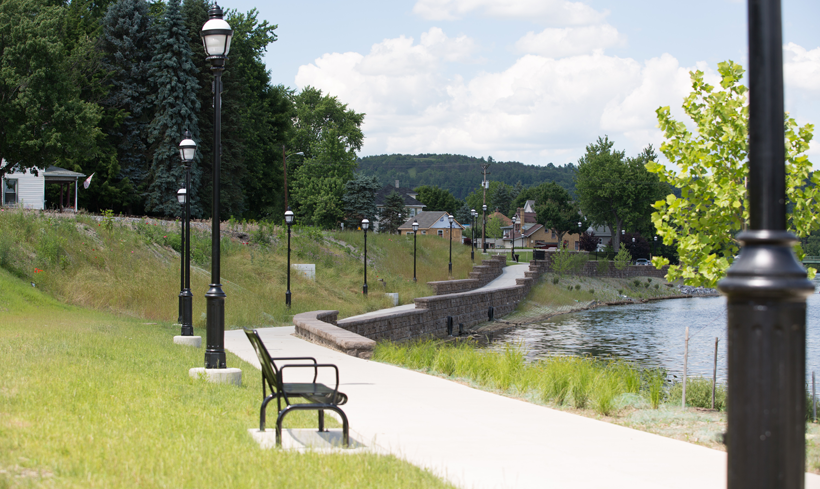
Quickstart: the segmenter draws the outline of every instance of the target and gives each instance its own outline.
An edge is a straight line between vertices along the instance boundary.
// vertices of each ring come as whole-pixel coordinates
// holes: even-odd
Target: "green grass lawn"
[[[216,385],[188,377],[188,368],[203,365],[203,350],[172,344],[172,337],[179,329],[169,324],[64,305],[0,268],[0,353],[4,367],[0,372],[0,487],[194,487],[448,487],[445,483],[417,467],[392,457],[369,454],[339,455],[300,454],[259,448],[246,430],[257,426],[261,391],[259,371],[228,353],[227,365],[243,369],[243,386]],[[315,413],[295,413],[287,419],[292,427],[315,426]]]

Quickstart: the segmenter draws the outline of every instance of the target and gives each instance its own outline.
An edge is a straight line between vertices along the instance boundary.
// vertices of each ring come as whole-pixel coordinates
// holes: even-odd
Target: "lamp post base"
[[[366,283],[364,284],[363,285],[363,295],[367,295],[368,293],[368,287]]]
[[[191,368],[189,371],[189,376],[195,379],[202,379],[212,383],[233,384],[237,386],[241,386],[242,371],[238,368],[223,368],[219,369],[197,368]]]
[[[287,290],[285,296],[286,296],[285,299],[287,308],[290,308],[291,306],[291,291],[289,290]]]
[[[181,336],[193,336],[192,315],[192,303],[193,295],[190,289],[185,288],[180,295],[180,299],[182,304]]]
[[[719,284],[720,291],[727,296],[728,350],[728,379],[729,391],[727,419],[728,488],[758,488],[777,487],[787,489],[802,488],[805,468],[805,405],[806,299],[815,290],[791,248],[797,238],[785,231],[752,230],[740,233],[736,238],[743,243],[742,252]]]
[[[222,369],[226,368],[226,358],[224,348],[224,303],[226,295],[222,290],[221,284],[211,284],[209,290],[205,293],[206,301],[206,309],[207,317],[206,321],[207,343],[205,355],[205,369]]]
[[[174,336],[173,339],[174,344],[177,344],[185,346],[190,346],[196,348],[200,348],[201,346],[202,340],[201,336],[192,336]]]

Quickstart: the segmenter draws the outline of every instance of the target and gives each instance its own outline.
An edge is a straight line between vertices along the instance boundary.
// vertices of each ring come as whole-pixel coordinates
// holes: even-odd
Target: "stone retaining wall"
[[[474,265],[469,279],[427,282],[427,284],[433,288],[436,296],[441,295],[463,292],[480,288],[487,284],[502,274],[503,269],[506,265],[506,256],[494,256],[490,258],[483,260],[481,265]]]
[[[338,311],[325,310],[323,311],[314,311],[295,315],[293,319],[296,335],[307,340],[356,357],[368,359],[372,357],[375,341],[364,337],[336,326]]]
[[[615,269],[613,261],[608,261],[606,271],[599,272],[598,267],[598,261],[587,261],[584,265],[583,269],[577,272],[568,273],[568,275],[575,275],[589,277],[598,277],[627,278],[639,276],[654,277],[663,279],[666,275],[668,270],[668,265],[658,270],[653,266],[637,266],[631,265],[621,270]],[[546,252],[546,260],[530,261],[531,269],[537,267],[540,273],[549,272],[551,271],[552,260],[555,252]]]

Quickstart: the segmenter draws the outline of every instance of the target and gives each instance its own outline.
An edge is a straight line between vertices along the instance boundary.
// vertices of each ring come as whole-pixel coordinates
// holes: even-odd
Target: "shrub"
[[[558,277],[557,275],[553,277],[552,283],[554,284],[558,284],[559,282],[559,275]]]
[[[686,400],[686,406],[705,408],[711,408],[711,403],[712,383],[711,379],[700,377],[691,377],[687,379]],[[726,386],[722,385],[716,385],[715,408],[723,412],[726,408]],[[682,382],[677,382],[670,387],[669,398],[674,402],[680,401],[682,394]]]
[[[592,294],[596,293],[595,292],[595,291],[592,287],[590,290],[589,288],[589,293]]]
[[[657,290],[659,290],[659,284],[655,284],[654,288]]]
[[[623,289],[618,289],[618,293],[619,295],[623,295]]]
[[[596,265],[596,269],[598,274],[601,275],[607,274],[609,271],[609,261],[607,260],[599,260]]]
[[[584,253],[571,252],[565,249],[563,249],[553,255],[552,266],[552,270],[556,273],[560,275],[568,273],[577,273],[581,271],[588,260],[588,255]]]
[[[633,282],[633,284],[636,288],[641,286],[641,283],[639,279],[634,279]]]
[[[580,284],[576,284],[575,287],[576,290],[580,290],[581,289],[581,285]]]
[[[631,255],[627,250],[625,246],[621,246],[619,252],[615,255],[614,260],[614,265],[616,269],[620,270],[624,270],[631,263],[632,259]]]

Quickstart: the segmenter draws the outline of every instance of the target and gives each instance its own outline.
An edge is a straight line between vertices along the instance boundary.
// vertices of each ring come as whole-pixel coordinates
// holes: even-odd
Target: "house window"
[[[557,236],[555,230],[552,230],[551,233],[551,238],[553,239],[557,238]]]
[[[575,244],[575,251],[579,251],[579,241],[576,241]]]
[[[426,235],[426,231],[421,231],[421,235]]]
[[[18,198],[18,179],[4,179],[3,192],[3,205],[16,205]]]
[[[439,229],[438,231],[437,229],[437,234],[439,237],[443,237],[443,230]]]

